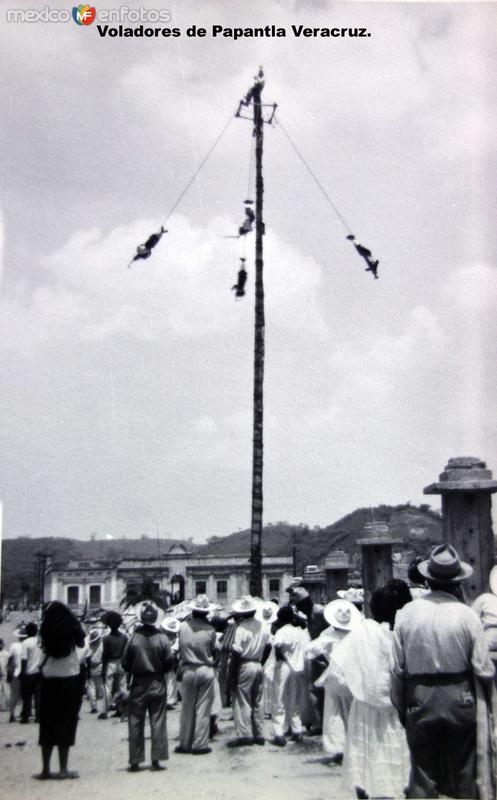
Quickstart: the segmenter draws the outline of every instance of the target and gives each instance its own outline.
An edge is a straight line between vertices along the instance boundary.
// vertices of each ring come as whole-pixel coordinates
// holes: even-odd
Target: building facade
[[[117,609],[129,590],[140,586],[145,578],[153,584],[154,590],[172,602],[193,598],[198,594],[207,594],[211,601],[227,608],[236,599],[249,592],[250,565],[247,555],[198,555],[193,551],[189,552],[183,545],[174,544],[167,553],[155,558],[133,558],[114,561],[71,561],[66,564],[48,563],[44,585],[44,602],[58,599],[78,611],[96,609]],[[286,590],[293,576],[293,560],[291,556],[262,556],[263,596],[267,599],[274,599],[281,603],[287,600]]]

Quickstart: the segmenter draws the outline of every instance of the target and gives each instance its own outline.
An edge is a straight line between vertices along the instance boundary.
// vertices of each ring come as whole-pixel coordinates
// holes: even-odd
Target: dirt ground
[[[146,763],[138,773],[128,774],[127,724],[117,719],[99,720],[89,713],[88,703],[84,699],[75,747],[71,750],[69,766],[81,774],[78,780],[40,782],[31,777],[40,771],[40,754],[37,742],[38,726],[33,723],[26,725],[8,722],[8,712],[0,712],[0,784],[3,796],[9,800],[74,800],[81,798],[139,800],[170,795],[176,800],[303,800],[332,800],[338,797],[340,767],[328,765],[319,738],[307,738],[303,744],[288,743],[284,749],[267,743],[264,747],[254,746],[231,750],[226,747],[226,741],[234,736],[234,730],[229,709],[225,709],[219,723],[220,733],[212,744],[213,753],[201,756],[175,754],[179,722],[179,710],[168,711],[169,757],[166,771],[152,773]],[[0,625],[0,636],[10,643],[13,623]],[[270,722],[267,722],[267,735],[270,736]]]

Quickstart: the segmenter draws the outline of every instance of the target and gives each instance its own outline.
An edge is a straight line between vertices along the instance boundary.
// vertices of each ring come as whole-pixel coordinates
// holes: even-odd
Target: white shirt
[[[261,661],[265,646],[269,643],[270,635],[265,625],[253,618],[243,619],[237,625],[232,650],[240,655],[243,659]]]
[[[273,641],[275,649],[279,649],[285,656],[286,660],[293,672],[302,672],[304,669],[305,651],[310,641],[310,637],[308,631],[290,624],[286,624],[275,633]]]
[[[42,668],[44,678],[74,677],[80,674],[80,667],[84,660],[86,655],[86,647],[81,648],[75,647],[68,656],[57,658],[50,656],[47,659]]]
[[[13,678],[19,678],[21,672],[22,664],[22,641],[16,641],[11,644],[10,650],[10,654],[14,659],[14,669]]]
[[[26,661],[26,675],[32,675],[37,673],[43,660],[41,648],[38,643],[38,636],[32,636],[25,639],[22,643],[22,659]]]
[[[494,659],[497,655],[497,621],[497,596],[490,593],[484,593],[475,599],[471,607],[475,611],[482,621],[489,649],[494,653]]]

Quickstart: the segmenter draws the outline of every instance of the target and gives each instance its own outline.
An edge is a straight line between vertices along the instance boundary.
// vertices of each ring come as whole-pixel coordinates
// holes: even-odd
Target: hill
[[[440,514],[425,504],[418,507],[406,504],[397,506],[382,505],[376,508],[360,508],[325,528],[279,522],[265,526],[263,532],[263,554],[268,556],[295,555],[297,574],[302,574],[304,567],[311,564],[319,564],[330,550],[344,550],[352,560],[353,570],[357,575],[361,550],[356,541],[364,535],[364,526],[373,520],[388,524],[390,532],[403,543],[396,548],[411,558],[413,554],[424,554],[442,538],[442,522]],[[191,540],[142,538],[84,541],[62,538],[32,538],[24,537],[4,540],[2,557],[2,591],[5,597],[17,597],[29,589],[32,598],[36,591],[36,552],[41,551],[53,554],[54,560],[63,563],[73,559],[95,559],[116,560],[135,557],[154,557],[169,550],[174,543],[180,542],[198,554],[227,555],[250,555],[250,530],[243,530],[224,537],[212,536],[205,545],[197,546]]]
[[[301,574],[305,566],[319,563],[330,550],[343,550],[350,556],[356,566],[360,555],[360,546],[356,543],[364,534],[365,524],[372,521],[387,523],[392,536],[402,539],[402,544],[397,548],[405,553],[424,554],[433,546],[442,540],[442,516],[425,504],[418,507],[407,504],[396,506],[382,505],[376,508],[360,508],[325,528],[315,527],[311,529],[303,524],[297,525],[281,522],[265,526],[263,532],[263,554],[269,556],[292,554],[294,547],[298,574]],[[225,537],[211,537],[206,544],[196,549],[198,554],[217,554],[221,556],[250,553],[250,530],[244,530]]]

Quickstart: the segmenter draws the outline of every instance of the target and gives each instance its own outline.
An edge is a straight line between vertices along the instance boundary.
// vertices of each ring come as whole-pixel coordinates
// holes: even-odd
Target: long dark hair
[[[395,620],[396,612],[413,599],[406,582],[397,579],[393,579],[384,586],[375,590],[372,595],[370,603],[371,611],[374,619],[378,622],[388,622],[391,629],[393,629]]]
[[[61,602],[53,601],[48,604],[45,610],[40,629],[40,635],[42,648],[46,655],[55,658],[61,658],[69,655],[75,646],[83,647],[85,635],[82,626],[69,608]]]

